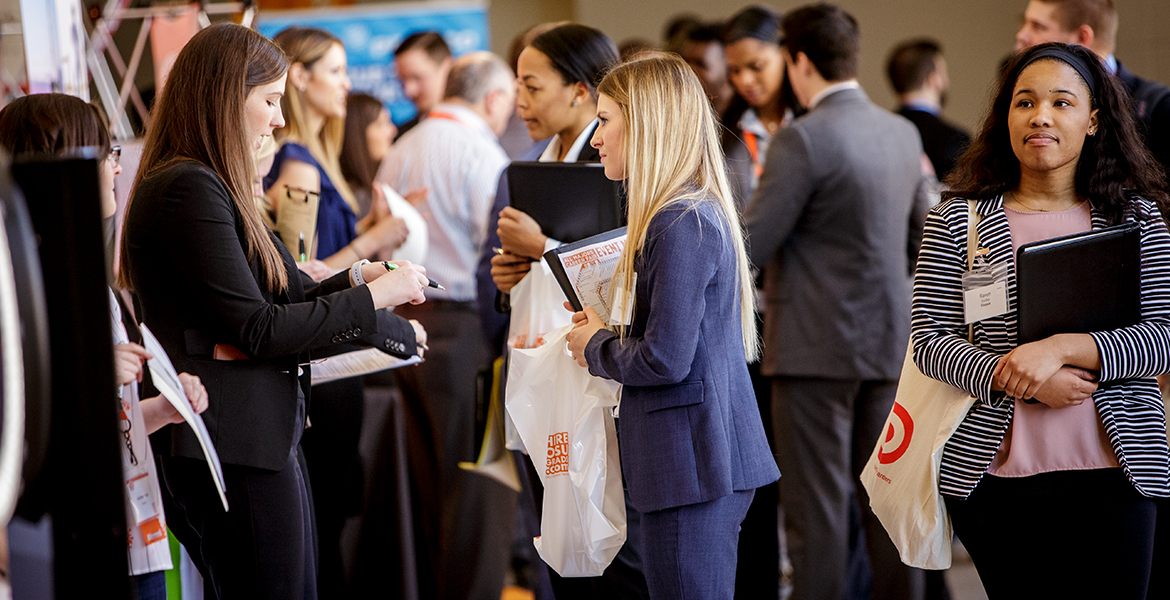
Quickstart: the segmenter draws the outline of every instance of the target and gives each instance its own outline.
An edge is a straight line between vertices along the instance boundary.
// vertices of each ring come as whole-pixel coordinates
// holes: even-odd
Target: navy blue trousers
[[[738,492],[707,502],[640,514],[643,540],[643,569],[652,600],[670,600],[729,599],[734,597],[739,529],[754,496],[754,490]]]

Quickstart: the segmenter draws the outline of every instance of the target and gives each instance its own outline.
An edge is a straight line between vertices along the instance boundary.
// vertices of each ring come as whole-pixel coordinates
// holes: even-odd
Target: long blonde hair
[[[307,128],[305,99],[290,77],[286,83],[286,90],[281,102],[287,125],[273,133],[279,141],[292,139],[304,144],[320,165],[345,201],[355,213],[359,213],[359,205],[340,168],[340,158],[345,131],[345,119],[331,116],[326,117],[324,126],[318,136]],[[335,45],[345,48],[340,40],[328,32],[316,28],[290,27],[278,33],[273,40],[286,54],[290,63],[301,63],[307,71]]]
[[[141,182],[162,170],[181,161],[196,161],[211,169],[223,180],[243,221],[249,259],[258,257],[266,288],[274,292],[286,289],[289,274],[252,197],[252,185],[255,167],[253,141],[247,138],[244,115],[247,96],[254,88],[275,82],[288,71],[288,61],[277,46],[253,30],[235,24],[225,23],[211,26],[197,33],[180,52],[156,103],[127,208],[132,205]],[[126,246],[127,234],[124,230],[121,241],[119,286],[133,290]]]
[[[739,215],[729,185],[714,113],[698,78],[681,58],[673,54],[648,52],[612,69],[598,86],[598,91],[619,105],[624,124],[624,149],[628,198],[628,237],[615,274],[615,283],[620,281],[627,298],[633,298],[635,257],[645,245],[649,224],[655,215],[673,205],[694,203],[713,196],[721,209],[735,251],[738,273],[742,336],[746,357],[750,363],[759,356],[760,344],[755,322],[754,291]],[[625,337],[628,328],[619,325],[619,332]]]

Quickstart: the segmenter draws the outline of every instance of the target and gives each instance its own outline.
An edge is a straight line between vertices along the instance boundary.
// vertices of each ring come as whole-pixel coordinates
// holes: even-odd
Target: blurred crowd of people
[[[410,34],[393,53],[404,92],[418,115],[397,127],[375,97],[352,89],[343,41],[320,28],[292,27],[269,39],[237,25],[216,25],[197,34],[179,56],[153,113],[126,214],[117,281],[110,282],[121,409],[133,437],[126,442],[124,471],[153,485],[157,511],[145,515],[128,496],[131,564],[140,598],[166,598],[158,573],[173,566],[154,549],[160,523],[182,541],[202,574],[207,597],[342,598],[375,596],[497,600],[508,580],[542,598],[938,599],[951,597],[942,572],[912,569],[898,555],[857,478],[884,431],[909,341],[923,372],[980,398],[943,455],[942,493],[991,597],[1161,597],[1156,510],[1170,493],[1164,412],[1151,378],[1170,371],[1165,170],[1170,167],[1170,89],[1132,74],[1114,55],[1118,16],[1111,0],[1028,0],[1015,46],[995,83],[1000,92],[974,135],[942,116],[949,84],[942,40],[908,39],[889,49],[884,68],[898,106],[877,107],[857,82],[861,23],[831,3],[790,8],[746,7],[723,20],[671,19],[660,46],[640,39],[617,44],[601,30],[575,23],[540,23],[514,40],[507,61],[486,51],[456,56],[434,30]],[[684,374],[710,369],[719,385],[704,392],[731,441],[691,458],[698,492],[645,489],[651,471],[637,456],[621,456],[627,482],[628,541],[604,576],[561,579],[538,558],[542,484],[524,453],[515,452],[520,491],[459,465],[477,459],[493,363],[519,344],[509,334],[510,293],[556,245],[533,218],[511,206],[503,175],[511,161],[602,163],[609,178],[625,181],[643,278],[684,277],[669,270],[671,260],[690,260],[653,217],[673,210],[652,197],[675,155],[634,158],[632,152],[676,153],[695,164],[670,200],[737,233],[710,296],[727,313],[689,312],[664,300],[675,288],[637,282],[639,295],[659,294],[635,316],[634,341],[688,331],[699,347],[680,359]],[[970,336],[962,312],[959,274],[967,257],[968,200],[977,200],[991,260],[1013,261],[1012,246],[1134,219],[1143,224],[1143,321],[1130,329],[1016,346],[1014,310],[976,323]],[[111,203],[119,156],[100,115],[79,100],[31,95],[0,111],[0,142],[13,155],[63,153],[80,146],[99,146]],[[139,390],[147,352],[137,342],[136,323],[147,321],[177,366],[196,412],[202,412],[224,461],[231,509],[226,515],[207,484],[198,443],[162,399]],[[592,332],[584,313],[562,319],[591,335],[569,342],[590,372],[622,381],[635,411],[640,392],[679,381],[641,378],[616,365],[628,333]],[[309,364],[318,359],[372,346],[423,363],[386,374],[309,387]],[[1078,448],[1086,440],[1038,429],[1041,417],[1024,411],[1073,411],[1094,451],[1070,460],[1021,447]],[[656,118],[699,121],[695,149],[644,141],[640,127]],[[392,388],[402,407],[385,426],[362,427],[371,389]],[[706,103],[639,105],[641,89],[681,95],[700,89]],[[635,416],[618,417],[623,452],[642,452]],[[362,430],[382,432],[372,466],[362,463]],[[1091,531],[1080,538],[1056,536],[1073,518]],[[716,340],[705,323],[722,321],[736,334]],[[1041,555],[1089,552],[1064,565]],[[678,531],[712,531],[708,547]]]

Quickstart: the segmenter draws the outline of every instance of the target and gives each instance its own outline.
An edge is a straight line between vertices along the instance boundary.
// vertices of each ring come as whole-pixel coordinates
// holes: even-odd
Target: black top
[[[1138,118],[1139,128],[1148,147],[1167,173],[1167,179],[1170,183],[1170,93],[1151,93],[1141,98],[1134,97],[1141,85],[1153,83],[1161,92],[1166,87],[1134,75],[1123,64],[1118,63],[1117,76],[1134,100],[1135,112]],[[1153,98],[1153,105],[1148,101]]]
[[[919,131],[924,150],[933,165],[937,178],[941,181],[950,173],[958,159],[970,143],[970,137],[968,133],[942,119],[933,113],[907,106],[899,108],[898,114],[910,120]]]
[[[243,221],[223,181],[207,166],[191,161],[171,165],[142,180],[126,217],[125,230],[129,272],[142,308],[139,316],[154,332],[177,368],[200,377],[209,394],[209,407],[203,416],[222,462],[278,470],[285,464],[294,443],[294,429],[305,408],[298,397],[310,398],[310,369],[297,367],[310,361],[310,350],[336,344],[362,340],[403,358],[415,354],[415,332],[408,322],[385,311],[376,311],[367,286],[350,287],[348,270],[317,284],[299,271],[287,250],[272,236],[289,276],[289,288],[276,294],[259,285],[262,280],[258,257],[247,257]],[[202,459],[202,450],[188,427],[173,427],[170,432],[171,454]],[[247,356],[248,360],[214,360],[215,345],[231,345]]]

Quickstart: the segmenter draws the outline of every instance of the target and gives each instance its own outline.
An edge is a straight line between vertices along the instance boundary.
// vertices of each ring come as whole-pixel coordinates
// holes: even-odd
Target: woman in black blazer
[[[418,335],[410,323],[379,309],[407,302],[422,303],[427,282],[423,268],[405,264],[395,271],[363,261],[318,284],[300,273],[291,256],[264,225],[250,192],[255,150],[283,121],[279,106],[289,64],[279,48],[252,30],[224,23],[199,32],[180,53],[155,108],[128,209],[122,242],[120,281],[139,295],[143,317],[179,368],[201,376],[213,405],[203,416],[224,467],[229,511],[225,513],[211,484],[199,445],[187,428],[173,428],[161,464],[175,531],[202,573],[209,598],[316,598],[315,564],[310,505],[298,453],[310,390],[310,350],[359,339],[402,357],[414,355]]]

